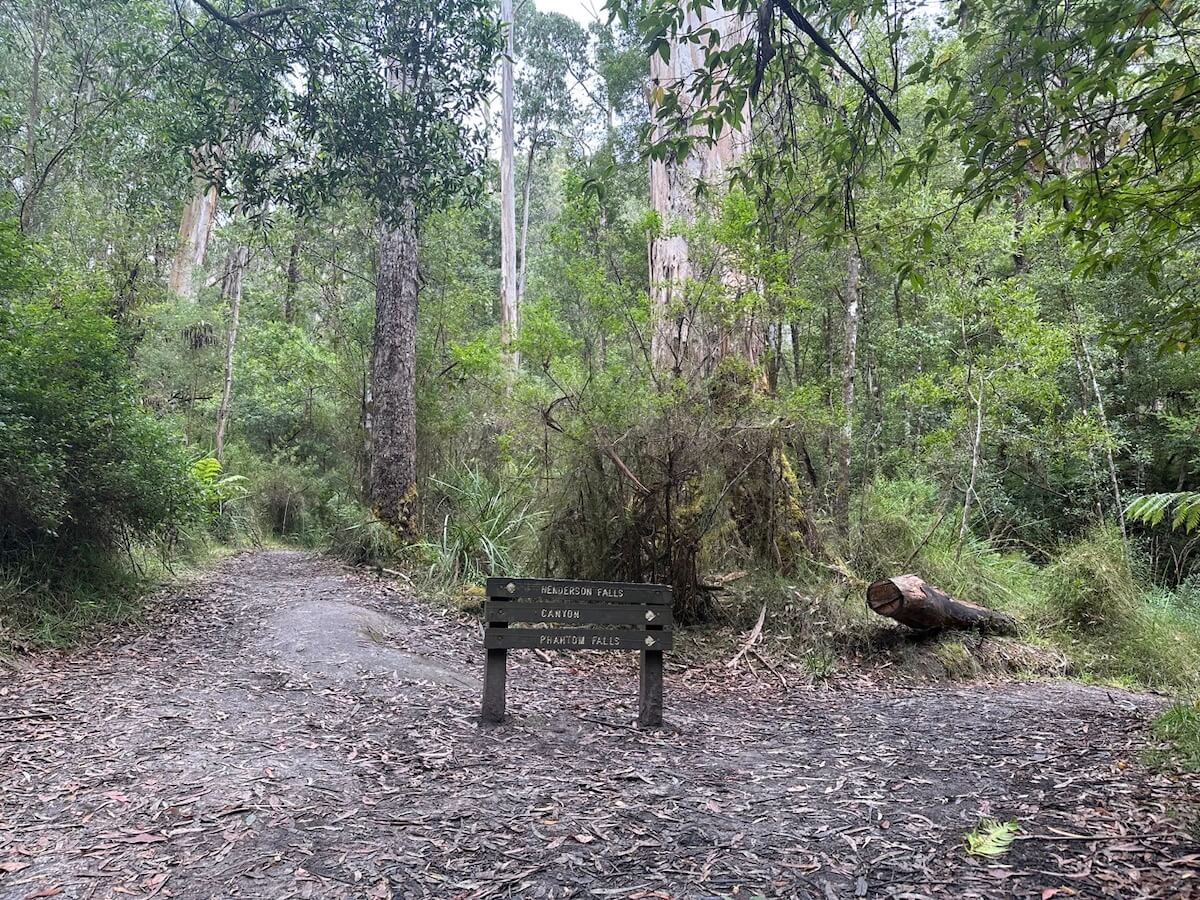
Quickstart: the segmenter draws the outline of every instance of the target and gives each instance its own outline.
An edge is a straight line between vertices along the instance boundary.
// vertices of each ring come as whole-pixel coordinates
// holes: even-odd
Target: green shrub
[[[106,310],[107,298],[96,290],[29,275],[29,266],[22,255],[13,258],[13,243],[0,243],[0,295],[0,561],[48,550],[67,554],[82,545],[109,547],[135,540],[174,540],[181,526],[194,519],[200,507],[184,449],[169,427],[141,408],[128,375],[131,363],[117,326]]]
[[[191,468],[191,475],[197,485],[200,501],[206,513],[206,523],[211,534],[219,540],[229,543],[235,543],[245,538],[258,543],[258,530],[248,507],[250,495],[246,485],[246,476],[225,474],[221,462],[213,457],[207,456],[193,461]]]
[[[335,507],[334,520],[327,539],[326,550],[353,565],[368,565],[383,566],[396,560],[401,552],[401,547],[394,532],[367,510],[357,505],[349,504]]]
[[[525,552],[532,544],[534,526],[540,517],[531,508],[524,485],[528,480],[528,469],[517,471],[509,480],[493,479],[479,467],[465,466],[444,477],[433,479],[433,486],[437,493],[431,506],[441,514],[440,527],[433,538],[414,548],[428,559],[431,574],[444,580],[478,582],[491,575],[522,573],[526,568]]]

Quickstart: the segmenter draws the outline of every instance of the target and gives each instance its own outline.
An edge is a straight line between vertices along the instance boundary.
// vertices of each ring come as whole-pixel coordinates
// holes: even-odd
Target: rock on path
[[[162,599],[156,619],[139,634],[68,655],[47,655],[0,679],[0,899],[62,898],[721,897],[1200,897],[1196,778],[1151,773],[1138,762],[1153,698],[1065,682],[891,689],[866,686],[817,690],[729,672],[719,665],[668,669],[668,730],[650,735],[631,728],[636,670],[618,656],[512,654],[509,724],[489,730],[475,725],[481,657],[477,626],[446,617],[392,586],[298,552],[268,551],[237,555],[192,590]],[[963,853],[961,836],[983,816],[1018,820],[1022,834],[1007,856],[981,862]]]

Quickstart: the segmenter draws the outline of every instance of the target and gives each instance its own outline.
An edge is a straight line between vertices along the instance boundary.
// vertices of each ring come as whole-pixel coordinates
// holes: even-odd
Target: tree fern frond
[[[1173,506],[1171,521],[1171,528],[1191,531],[1200,528],[1200,491],[1168,492],[1142,495],[1135,498],[1127,505],[1126,516],[1133,521],[1152,526],[1158,525],[1164,520],[1167,509]]]

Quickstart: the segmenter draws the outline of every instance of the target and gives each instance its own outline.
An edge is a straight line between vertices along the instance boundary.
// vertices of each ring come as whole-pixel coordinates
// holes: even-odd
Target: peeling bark
[[[219,195],[218,187],[209,184],[198,175],[193,181],[196,191],[191,200],[185,205],[181,220],[177,247],[171,268],[168,287],[170,293],[181,300],[194,301],[199,293],[196,278],[197,271],[203,267],[214,222]]]

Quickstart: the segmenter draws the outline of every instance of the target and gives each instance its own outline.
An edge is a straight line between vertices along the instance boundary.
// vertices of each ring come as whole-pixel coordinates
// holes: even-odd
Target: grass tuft
[[[1200,772],[1200,701],[1179,702],[1170,707],[1155,720],[1153,727],[1154,734],[1171,745],[1171,759],[1182,769],[1193,772]]]

